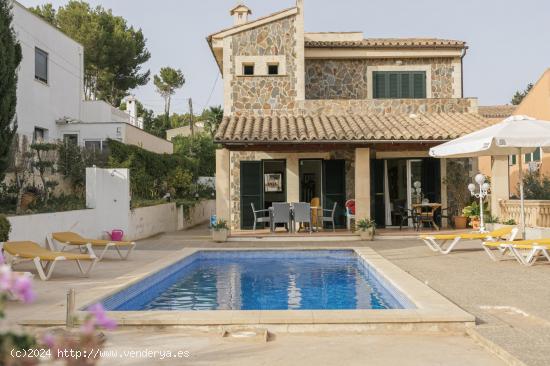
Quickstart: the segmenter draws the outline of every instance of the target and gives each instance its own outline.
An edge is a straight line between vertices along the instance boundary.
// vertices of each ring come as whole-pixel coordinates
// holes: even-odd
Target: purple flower
[[[21,275],[16,277],[14,282],[12,286],[12,290],[16,295],[19,298],[25,303],[29,303],[34,301],[36,296],[32,288],[32,282],[30,278],[23,275]]]
[[[2,252],[2,250],[0,250],[0,265],[1,265],[5,264],[5,260],[4,256]]]
[[[80,328],[81,332],[87,335],[92,335],[96,328],[95,318],[88,318],[82,325]]]
[[[56,343],[56,339],[55,336],[50,333],[45,333],[42,338],[42,340],[41,340],[44,345],[51,349],[55,347]]]
[[[100,302],[89,307],[88,310],[93,316],[95,319],[95,324],[99,327],[103,328],[107,330],[113,330],[116,328],[117,324],[115,320],[108,317],[102,304]]]

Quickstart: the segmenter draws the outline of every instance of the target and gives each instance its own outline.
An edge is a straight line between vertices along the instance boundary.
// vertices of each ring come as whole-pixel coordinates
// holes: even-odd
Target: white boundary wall
[[[160,233],[183,230],[208,221],[215,210],[215,200],[203,201],[191,209],[189,221],[185,219],[182,207],[176,207],[176,203],[170,203],[130,210],[129,170],[125,169],[110,169],[86,168],[86,204],[89,209],[72,211],[8,217],[12,227],[9,241],[18,241],[31,240],[45,246],[45,239],[48,233],[60,231],[75,231],[86,237],[97,238],[103,238],[106,230],[119,229],[125,231],[125,239],[132,240],[143,239]]]

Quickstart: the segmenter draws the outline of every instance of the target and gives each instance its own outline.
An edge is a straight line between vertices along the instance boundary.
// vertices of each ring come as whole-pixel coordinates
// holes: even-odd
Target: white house
[[[137,116],[134,97],[127,100],[129,114],[120,110],[103,101],[83,101],[84,62],[84,47],[66,35],[58,29],[31,12],[17,1],[13,1],[13,27],[22,48],[22,61],[18,70],[17,107],[18,133],[26,136],[33,141],[50,141],[70,139],[82,146],[102,149],[107,138],[116,139],[129,144],[133,144],[158,153],[173,153],[172,143],[142,131],[143,123]]]

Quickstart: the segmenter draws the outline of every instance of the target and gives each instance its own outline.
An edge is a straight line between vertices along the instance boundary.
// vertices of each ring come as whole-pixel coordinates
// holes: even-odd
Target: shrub
[[[219,231],[224,229],[228,229],[228,226],[226,221],[224,220],[218,220],[213,226],[212,224],[212,229],[215,231]]]
[[[5,215],[0,215],[0,242],[7,242],[9,239],[9,235],[11,231],[11,225],[9,221]]]
[[[169,189],[168,181],[171,176],[174,184],[174,172],[180,169],[190,174],[192,182],[196,181],[197,176],[192,173],[197,171],[196,161],[182,154],[157,154],[132,145],[126,145],[118,141],[113,140],[109,140],[110,155],[108,165],[112,168],[126,168],[130,169],[130,181],[132,196],[139,199],[154,199],[161,198]]]
[[[357,228],[362,231],[366,231],[371,228],[375,229],[376,228],[376,224],[374,220],[370,219],[362,219],[357,222]]]
[[[538,172],[532,172],[525,175],[523,179],[524,187],[524,193],[525,199],[538,200],[550,200],[550,178],[541,174],[542,173]],[[518,193],[519,191],[519,183],[518,185]]]
[[[172,192],[175,198],[182,198],[191,197],[196,191],[195,184],[193,184],[193,177],[191,173],[179,167],[169,174],[167,182],[169,190]]]

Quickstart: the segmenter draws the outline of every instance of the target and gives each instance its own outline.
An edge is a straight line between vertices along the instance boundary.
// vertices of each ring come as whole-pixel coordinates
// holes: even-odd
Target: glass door
[[[422,189],[421,183],[422,181],[422,159],[414,159],[412,160],[407,160],[407,204],[409,209],[412,209],[412,205],[417,203],[421,203],[422,200],[421,195],[417,189]],[[412,219],[409,219],[409,226],[413,226]]]

